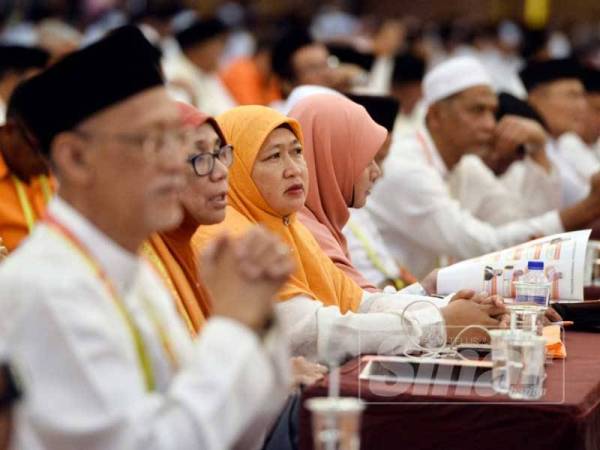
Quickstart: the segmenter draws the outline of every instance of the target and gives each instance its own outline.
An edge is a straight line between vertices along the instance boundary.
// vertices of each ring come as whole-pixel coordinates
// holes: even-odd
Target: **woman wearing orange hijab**
[[[278,314],[291,338],[293,353],[323,359],[332,356],[329,352],[335,349],[336,354],[352,354],[381,351],[384,340],[387,352],[395,352],[410,348],[416,342],[423,344],[438,343],[446,324],[449,332],[455,332],[459,326],[476,322],[496,326],[499,322],[489,316],[492,307],[462,300],[454,301],[442,310],[443,319],[430,304],[416,303],[406,314],[407,321],[403,322],[397,314],[416,297],[367,293],[341,271],[322,250],[311,233],[297,218],[297,212],[302,209],[309,189],[307,167],[303,157],[303,139],[298,122],[269,108],[258,106],[243,106],[231,110],[216,118],[227,139],[236,149],[236,158],[230,170],[230,187],[225,221],[219,225],[200,228],[193,238],[193,246],[198,250],[224,231],[235,234],[242,234],[256,223],[262,224],[287,243],[296,263],[296,269],[287,285],[279,293]]]
[[[193,334],[198,332],[211,312],[211,301],[208,293],[198,277],[196,257],[191,245],[191,239],[199,226],[220,223],[225,217],[226,196],[228,187],[227,176],[228,168],[233,160],[232,146],[228,145],[216,121],[184,103],[179,103],[183,125],[193,132],[194,152],[188,161],[191,165],[187,185],[180,195],[183,207],[184,217],[179,227],[173,230],[152,235],[143,250],[168,286],[176,301],[176,305],[189,330]],[[216,152],[216,160],[212,157]],[[203,150],[204,154],[196,153]]]

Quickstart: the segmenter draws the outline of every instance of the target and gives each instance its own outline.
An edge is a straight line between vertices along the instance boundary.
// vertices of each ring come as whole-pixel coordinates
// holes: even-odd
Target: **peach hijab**
[[[362,296],[361,288],[336,267],[323,252],[310,232],[297,218],[295,214],[285,217],[280,216],[265,201],[251,176],[254,163],[263,144],[271,132],[280,126],[289,126],[301,143],[303,139],[299,123],[270,108],[252,105],[237,107],[217,117],[218,122],[228,142],[234,146],[235,159],[229,173],[229,186],[228,204],[225,221],[217,225],[200,228],[194,236],[193,245],[197,251],[205,246],[208,241],[225,231],[234,235],[242,234],[255,224],[260,223],[276,234],[289,246],[296,263],[296,270],[278,295],[278,300],[286,300],[295,296],[304,295],[321,301],[326,305],[337,305],[342,312],[358,310]]]
[[[309,173],[309,189],[305,206],[299,215],[300,219],[310,230],[325,253],[331,258],[333,262],[364,289],[375,290],[377,289],[361,275],[352,264],[349,257],[346,240],[341,230],[351,217],[348,208],[352,206],[354,194],[354,184],[373,159],[387,138],[387,132],[385,128],[377,124],[363,107],[343,96],[330,94],[315,94],[300,100],[291,111],[289,115],[300,123],[305,137],[304,151]]]

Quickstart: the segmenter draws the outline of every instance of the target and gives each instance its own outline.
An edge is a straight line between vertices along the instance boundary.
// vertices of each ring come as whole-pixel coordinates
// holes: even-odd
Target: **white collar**
[[[127,251],[102,232],[70,205],[57,195],[49,204],[48,210],[54,217],[58,221],[79,239],[114,284],[120,295],[124,296],[131,287],[135,279],[141,261],[138,255]]]
[[[442,178],[445,178],[448,174],[448,169],[443,160],[430,134],[426,125],[422,125],[417,132],[417,136],[423,157],[427,162],[431,166],[439,173]]]

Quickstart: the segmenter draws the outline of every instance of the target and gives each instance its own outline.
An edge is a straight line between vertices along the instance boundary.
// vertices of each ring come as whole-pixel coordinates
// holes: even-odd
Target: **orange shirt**
[[[273,76],[269,81],[265,80],[254,61],[250,58],[239,58],[231,63],[220,75],[221,80],[238,104],[243,105],[253,104],[268,105],[282,98],[278,83]]]
[[[32,224],[45,214],[47,202],[56,189],[56,183],[54,179],[43,176],[36,177],[32,182],[28,184],[19,180],[11,174],[0,154],[0,236],[8,250],[12,252],[29,233]]]

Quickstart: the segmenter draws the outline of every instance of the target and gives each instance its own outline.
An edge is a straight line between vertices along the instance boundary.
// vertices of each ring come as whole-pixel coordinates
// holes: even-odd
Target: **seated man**
[[[586,92],[586,96],[588,111],[584,136],[584,140],[587,144],[594,152],[597,158],[600,159],[600,70],[589,68],[584,71],[584,81]]]
[[[484,153],[464,155],[448,176],[447,182],[451,195],[476,218],[494,225],[500,225],[517,220],[531,218],[549,211],[560,208],[561,180],[557,169],[548,159],[543,147],[546,140],[545,133],[546,124],[526,102],[506,93],[501,93],[498,97],[499,104],[495,114],[498,122],[496,134],[527,133],[529,137],[529,145],[514,145],[513,139],[496,139],[495,142],[507,145],[496,145]],[[533,142],[537,142],[537,147],[532,147]]]
[[[15,253],[0,265],[0,283],[4,292],[0,302],[0,342],[6,343],[7,360],[19,372],[25,395],[16,422],[15,448],[106,449],[193,449],[260,448],[288,394],[288,356],[285,339],[277,335],[271,300],[291,271],[291,262],[276,239],[261,229],[253,229],[248,237],[234,241],[224,236],[206,251],[203,278],[215,301],[213,315],[196,341],[188,335],[165,286],[147,263],[138,256],[138,249],[150,234],[177,226],[182,217],[178,194],[184,183],[185,153],[179,113],[168,96],[158,66],[157,53],[136,27],[123,27],[98,42],[68,56],[43,73],[22,84],[14,94],[15,107],[43,154],[51,161],[61,188],[49,206],[47,217]],[[267,256],[257,261],[250,249],[259,244]],[[243,269],[252,265],[252,274]]]
[[[569,206],[582,199],[590,192],[590,177],[600,170],[600,163],[581,137],[585,135],[587,108],[584,86],[582,82],[583,70],[576,62],[570,59],[555,59],[544,61],[532,61],[519,73],[528,93],[528,101],[546,122],[548,130],[548,155],[558,169],[562,182],[562,206]]]
[[[171,81],[188,82],[191,86],[193,98],[191,98],[198,108],[212,115],[216,115],[234,107],[236,103],[230,93],[219,78],[218,73],[220,58],[225,46],[228,31],[224,22],[215,18],[208,18],[194,22],[187,28],[180,31],[175,36],[182,52],[177,55],[171,55],[165,61],[165,72]]]
[[[493,147],[528,145],[532,153],[544,151],[543,142],[539,142],[539,129],[511,116],[510,133],[500,133],[502,128],[493,115],[497,107],[497,98],[488,75],[480,64],[472,58],[463,57],[452,59],[439,65],[426,76],[424,82],[424,94],[428,108],[424,127],[412,135],[395,143],[398,149],[385,164],[385,177],[376,185],[367,206],[395,258],[405,265],[418,277],[422,277],[439,265],[439,256],[463,259],[477,256],[523,242],[534,236],[546,235],[581,228],[600,215],[600,185],[595,187],[589,197],[567,209],[551,211],[534,218],[510,222],[498,227],[477,219],[450,195],[446,181],[451,172],[466,153],[487,152]]]

